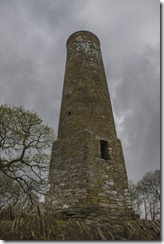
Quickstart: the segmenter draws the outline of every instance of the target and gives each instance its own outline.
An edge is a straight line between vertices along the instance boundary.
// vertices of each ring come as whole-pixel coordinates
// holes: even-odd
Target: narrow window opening
[[[68,116],[71,115],[71,112],[68,112]]]
[[[110,158],[109,152],[108,149],[108,142],[103,140],[100,140],[101,152],[101,158],[103,158],[105,160],[109,160]]]

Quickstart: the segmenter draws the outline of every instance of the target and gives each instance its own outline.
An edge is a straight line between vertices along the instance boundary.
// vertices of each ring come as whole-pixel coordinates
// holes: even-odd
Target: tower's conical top
[[[77,40],[75,39],[79,36],[84,36],[89,39],[91,40],[91,39],[95,41],[95,43],[96,41],[99,46],[100,44],[100,42],[97,36],[91,32],[90,31],[82,30],[81,31],[77,31],[70,35],[67,41],[66,46],[69,46],[69,43],[73,40]]]

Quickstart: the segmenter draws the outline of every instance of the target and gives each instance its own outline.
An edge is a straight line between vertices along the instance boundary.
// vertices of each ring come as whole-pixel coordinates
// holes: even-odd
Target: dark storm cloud
[[[153,169],[159,168],[159,149],[160,145],[159,138],[160,134],[159,121],[160,88],[159,79],[159,2],[154,0],[64,0],[0,0],[0,30],[1,34],[0,43],[0,71],[1,75],[0,86],[0,102],[18,106],[22,105],[29,109],[35,109],[43,119],[47,123],[55,128],[57,132],[66,56],[66,50],[65,43],[70,34],[78,30],[88,30],[94,33],[99,37],[101,44],[101,48],[114,112],[118,136],[122,141],[128,174],[130,179],[138,180],[146,172]]]
[[[159,168],[160,156],[160,100],[159,79],[159,50],[150,49],[140,57],[137,56],[133,58],[132,62],[124,65],[124,70],[121,81],[120,79],[115,87],[115,94],[113,101],[118,124],[120,120],[120,126],[118,130],[123,142],[125,141],[126,146],[124,152],[129,164],[129,175],[133,175],[134,169],[140,173],[141,169],[145,172],[149,170],[149,168],[154,169]],[[156,54],[158,53],[156,58]]]

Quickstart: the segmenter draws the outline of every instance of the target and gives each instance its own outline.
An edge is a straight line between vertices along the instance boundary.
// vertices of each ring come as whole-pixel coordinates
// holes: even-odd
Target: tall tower
[[[67,218],[105,219],[117,222],[136,218],[132,209],[129,197],[127,176],[123,154],[120,140],[117,138],[111,103],[104,69],[99,40],[93,33],[86,31],[79,31],[72,34],[67,41],[67,58],[62,99],[57,140],[53,144],[49,175],[50,188],[49,189],[49,196],[46,203],[57,212],[61,213]]]

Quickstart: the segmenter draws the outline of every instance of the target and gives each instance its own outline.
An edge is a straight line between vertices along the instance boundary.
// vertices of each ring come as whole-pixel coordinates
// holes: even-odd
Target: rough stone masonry
[[[61,214],[67,218],[72,218],[92,220],[106,220],[110,222],[119,222],[136,219],[134,212],[132,209],[128,188],[127,176],[123,153],[121,143],[117,136],[107,83],[100,47],[99,39],[92,33],[87,31],[79,31],[72,34],[67,41],[67,57],[63,91],[57,140],[53,143],[49,175],[49,187],[48,196],[46,200],[48,206],[56,212]]]

